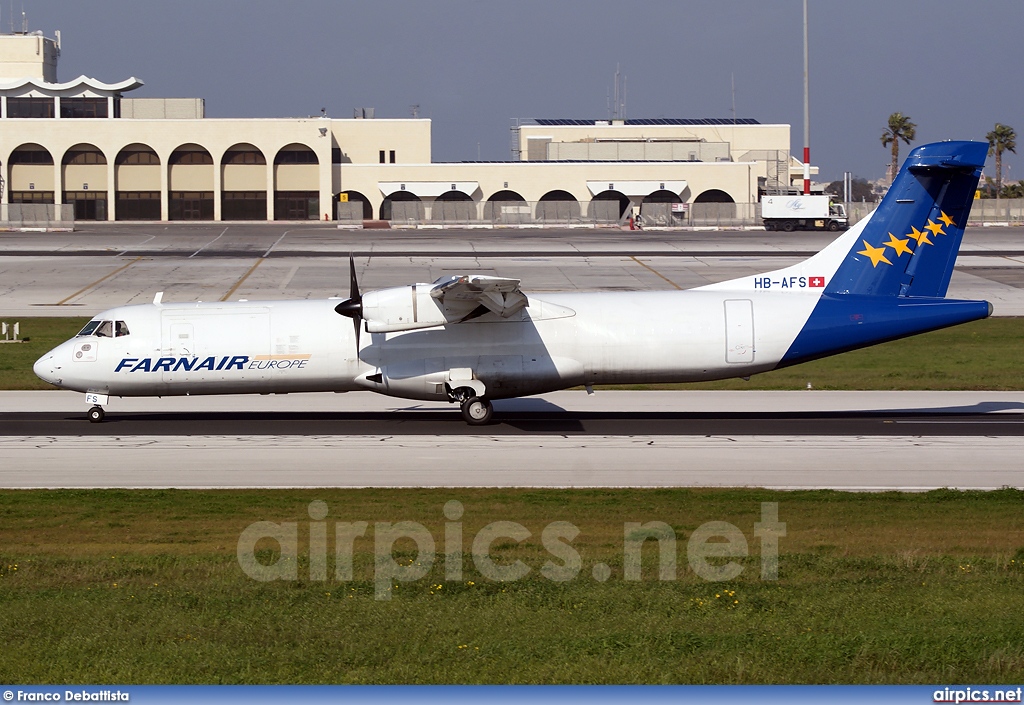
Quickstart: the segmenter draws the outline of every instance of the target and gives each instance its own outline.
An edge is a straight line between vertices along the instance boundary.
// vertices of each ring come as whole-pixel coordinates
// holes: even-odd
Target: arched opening
[[[534,221],[534,212],[522,196],[513,191],[506,190],[493,193],[483,205],[483,219],[500,225],[516,225]]]
[[[9,204],[55,204],[54,160],[50,152],[44,146],[34,143],[27,143],[19,146],[11,153],[8,162],[8,172]]]
[[[563,190],[554,190],[548,192],[541,197],[537,206],[537,219],[541,221],[567,222],[579,221],[581,211],[579,203],[573,195]]]
[[[596,216],[603,216],[601,220],[608,220],[608,216],[612,216],[616,220],[621,219],[626,212],[630,205],[630,200],[626,195],[619,191],[615,190],[606,190],[599,193],[592,198],[591,205],[589,211],[592,218]],[[607,212],[608,204],[613,203],[616,207],[616,211],[611,212]]]
[[[495,193],[486,200],[492,202],[525,202],[525,198],[515,191],[509,190],[502,190]]]
[[[214,220],[214,161],[209,151],[199,145],[190,143],[178,147],[171,154],[168,160],[168,216],[169,220]]]
[[[450,190],[436,197],[435,201],[460,202],[472,202],[473,200],[471,196],[460,191]]]
[[[712,189],[703,192],[694,199],[694,203],[735,203],[734,199],[727,193],[718,189]]]
[[[115,220],[161,220],[161,163],[159,157],[150,146],[134,142],[122,148],[115,157]]]
[[[691,206],[690,219],[692,225],[732,225],[737,223],[736,204],[729,194],[716,188],[703,192],[695,198]]]
[[[644,226],[658,226],[669,227],[684,224],[686,214],[683,209],[677,205],[684,203],[679,194],[663,189],[650,193],[642,200],[640,210]]]
[[[292,143],[280,149],[274,157],[275,203],[274,216],[275,220],[318,220],[320,211],[319,196],[319,162],[316,154],[309,146],[298,143]]]
[[[390,221],[413,220],[419,221],[424,219],[425,207],[418,196],[408,191],[396,191],[387,196],[382,203],[380,210],[380,219]]]
[[[228,148],[221,159],[221,220],[267,220],[267,160],[262,151],[250,143],[238,143]]]
[[[430,206],[430,221],[466,223],[476,219],[476,205],[471,196],[463,192],[454,189],[438,195]]]
[[[350,190],[346,190],[336,195],[335,200],[337,205],[336,209],[336,218],[340,221],[350,221],[369,220],[373,219],[373,210],[372,205],[367,197],[358,191]],[[346,196],[344,201],[339,197]]]
[[[107,220],[107,158],[94,144],[80,143],[69,148],[62,157],[62,202],[73,206],[75,220]]]
[[[484,219],[496,224],[514,225],[532,222],[532,210],[530,206],[522,195],[514,191],[506,189],[496,192],[488,198],[484,206]]]

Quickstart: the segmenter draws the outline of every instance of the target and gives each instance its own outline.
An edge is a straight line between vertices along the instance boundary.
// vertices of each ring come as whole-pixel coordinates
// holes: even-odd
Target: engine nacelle
[[[439,301],[429,295],[433,285],[420,283],[409,286],[397,287],[368,292],[362,296],[362,311],[367,330],[371,333],[384,333],[432,327],[448,323]]]

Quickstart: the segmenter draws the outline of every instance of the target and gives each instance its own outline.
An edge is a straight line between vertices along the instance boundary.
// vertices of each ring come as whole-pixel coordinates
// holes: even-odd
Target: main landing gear
[[[103,407],[97,405],[90,408],[87,415],[90,422],[94,423],[98,423],[103,421],[105,414]]]
[[[490,423],[493,417],[493,407],[491,401],[483,396],[484,390],[482,383],[474,382],[474,386],[461,386],[453,389],[451,385],[446,385],[449,400],[460,404],[462,415],[467,424],[474,426],[481,426]]]
[[[464,419],[468,424],[476,426],[489,424],[492,419],[493,415],[493,406],[489,399],[474,396],[464,399],[461,403],[461,412]]]

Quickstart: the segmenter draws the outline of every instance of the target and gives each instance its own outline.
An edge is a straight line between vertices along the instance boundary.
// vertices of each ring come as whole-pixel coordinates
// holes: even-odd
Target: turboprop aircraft
[[[747,376],[891,340],[987,317],[993,309],[987,301],[944,299],[988,147],[982,142],[941,142],[914,148],[878,209],[816,255],[791,267],[684,291],[561,293],[523,293],[518,280],[470,274],[447,276],[434,282],[360,293],[352,257],[348,300],[252,301],[209,303],[162,303],[159,293],[151,304],[118,307],[97,315],[78,335],[39,358],[33,369],[40,378],[57,386],[86,393],[90,421],[102,421],[109,397],[226,394],[369,391],[410,399],[458,402],[468,424],[486,424],[492,419],[492,400],[536,394],[581,385],[698,381]]]

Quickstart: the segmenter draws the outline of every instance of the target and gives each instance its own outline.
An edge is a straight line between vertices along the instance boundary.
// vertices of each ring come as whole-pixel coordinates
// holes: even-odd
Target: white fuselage
[[[488,314],[474,321],[393,333],[360,333],[358,355],[352,321],[334,312],[339,300],[322,300],[140,305],[115,308],[95,318],[126,323],[130,334],[119,337],[79,336],[64,343],[36,362],[35,371],[42,378],[64,388],[117,396],[142,396],[368,390],[412,399],[447,400],[446,386],[468,378],[485,386],[488,398],[522,396],[583,384],[681,382],[743,376],[774,368],[786,352],[819,298],[817,291],[701,290],[671,292],[555,293],[531,296],[529,307],[507,319]]]

